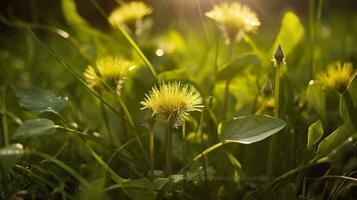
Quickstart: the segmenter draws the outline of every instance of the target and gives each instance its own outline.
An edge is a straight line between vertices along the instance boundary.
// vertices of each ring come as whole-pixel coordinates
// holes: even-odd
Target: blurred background
[[[200,11],[204,12],[210,9],[214,3],[224,2],[221,0],[146,0],[145,2],[156,10],[153,15],[156,27],[158,28],[174,22],[178,20],[189,20],[193,23],[200,23],[199,17]],[[12,15],[23,19],[27,21],[34,21],[44,23],[60,23],[64,21],[61,11],[61,0],[1,0],[0,7],[0,13],[5,16]],[[270,25],[279,22],[276,18],[280,16],[284,10],[290,9],[295,11],[302,17],[307,18],[309,13],[308,9],[310,0],[306,0],[223,0],[226,2],[235,1],[250,5],[258,14],[263,25]],[[124,0],[76,0],[79,13],[92,24],[103,29],[108,28],[105,20],[98,11],[93,2],[99,5],[108,13]],[[329,0],[324,0],[324,7],[323,18],[342,14],[346,16],[355,14],[357,10],[357,1],[353,0],[341,0],[337,1]],[[1,24],[1,33],[7,27]]]
[[[145,0],[154,12],[143,21],[143,34],[134,39],[155,68],[161,80],[170,81],[177,80],[194,85],[205,98],[213,96],[218,98],[213,102],[213,109],[219,116],[221,109],[227,76],[232,79],[230,90],[228,118],[250,114],[254,111],[256,98],[260,96],[262,86],[274,77],[273,65],[270,61],[275,40],[281,28],[289,34],[285,39],[285,43],[295,39],[293,50],[286,56],[287,64],[286,93],[282,102],[287,102],[282,110],[292,113],[288,123],[291,127],[295,127],[298,139],[295,145],[306,142],[304,136],[309,125],[318,119],[316,112],[305,112],[306,104],[306,90],[311,80],[329,64],[338,61],[350,61],[356,68],[357,58],[357,0],[351,0]],[[37,87],[53,91],[55,94],[69,96],[69,101],[63,116],[71,122],[75,122],[81,127],[106,133],[106,126],[97,116],[101,111],[100,102],[91,95],[72,74],[63,68],[57,61],[61,60],[77,72],[80,77],[87,66],[93,64],[98,57],[107,54],[119,54],[138,62],[142,66],[126,82],[122,96],[142,133],[148,131],[144,124],[148,117],[141,109],[140,102],[155,83],[150,73],[132,49],[130,45],[119,31],[110,26],[106,17],[119,5],[130,1],[118,0],[73,0],[32,0],[0,0],[0,86],[7,85],[18,87]],[[239,2],[249,5],[258,15],[261,25],[256,33],[248,35],[255,44],[244,41],[238,43],[234,53],[239,56],[244,54],[255,53],[254,45],[262,53],[264,62],[255,62],[256,58],[249,58],[245,61],[232,63],[231,68],[226,67],[227,51],[223,37],[214,22],[203,15],[218,2]],[[253,155],[265,155],[266,149],[260,148],[268,145],[267,141],[247,147],[239,147],[240,159],[248,174],[261,174],[265,171],[264,158],[252,159]],[[325,131],[330,134],[339,122],[338,98],[336,102],[329,101],[327,107],[336,112],[326,114]],[[19,108],[14,95],[10,94],[7,101],[11,109],[24,119],[34,117]],[[125,123],[118,123],[118,119],[114,113],[108,112],[110,126],[119,133],[126,131]],[[282,20],[285,13],[295,16],[294,24],[282,26]],[[217,130],[208,119],[204,129],[209,135]],[[51,140],[43,143],[49,143],[47,148],[43,145],[46,152],[55,145],[61,147],[61,141]],[[192,154],[214,142],[201,140]],[[315,19],[319,2],[323,2],[320,21]],[[281,171],[291,167],[295,160],[295,155],[290,157],[289,165],[281,167]],[[221,167],[223,173],[227,172],[225,163],[217,162],[217,168]],[[116,98],[108,95],[107,99],[117,107]],[[10,132],[14,132],[17,124],[10,122]],[[279,154],[281,162],[286,160],[286,154]],[[49,55],[45,48],[54,50],[55,55]],[[192,131],[197,124],[192,122],[188,126]],[[163,161],[165,156],[162,152],[157,159]],[[192,118],[199,119],[199,114],[195,113]],[[129,138],[119,135],[124,142]],[[282,148],[289,146],[283,141]],[[286,129],[286,138],[291,130]],[[292,110],[295,106],[302,110]],[[301,35],[295,33],[299,28]],[[40,44],[38,38],[45,44]],[[267,114],[272,114],[270,109]]]

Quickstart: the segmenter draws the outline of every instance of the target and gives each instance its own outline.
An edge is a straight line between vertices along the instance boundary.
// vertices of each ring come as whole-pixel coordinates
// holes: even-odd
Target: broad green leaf
[[[203,156],[227,143],[235,143],[250,144],[258,142],[276,133],[286,126],[286,124],[283,120],[269,116],[263,115],[249,115],[251,116],[246,116],[234,118],[233,119],[221,122],[218,128],[218,132],[220,136],[221,142],[215,144],[206,149],[196,156],[188,165],[193,161],[195,161],[199,159]]]
[[[220,136],[222,141],[228,142],[232,142],[245,144],[249,144],[257,142],[262,140],[270,136],[284,128],[286,124],[283,120],[276,118],[268,116],[262,115],[252,115],[250,116],[238,117],[227,121],[223,121],[220,125]]]
[[[0,164],[6,169],[8,169],[15,164],[16,164],[21,157],[24,153],[23,146],[20,144],[11,144],[11,145],[0,149]]]
[[[318,120],[318,121],[312,124],[308,129],[308,133],[307,148],[311,148],[311,147],[319,142],[323,135],[323,126],[320,120]]]
[[[194,162],[203,156],[227,143],[235,143],[250,144],[258,142],[263,140],[279,131],[284,128],[286,124],[283,120],[276,118],[264,115],[249,115],[251,116],[246,116],[234,118],[230,120],[221,122],[218,132],[220,136],[221,142],[214,145],[208,148],[195,157],[193,160]]]
[[[29,111],[36,113],[51,112],[55,113],[59,113],[63,108],[67,102],[68,101],[68,97],[64,96],[57,96],[53,93],[51,91],[41,90],[43,89],[28,88],[24,88],[22,89],[15,89],[15,93],[19,100],[18,101],[20,105],[20,106]]]
[[[340,114],[345,124],[346,123],[350,123],[354,128],[357,132],[357,93],[356,95],[357,87],[357,76],[355,76],[351,82],[348,87],[344,92],[340,100]]]
[[[347,91],[344,92],[340,100],[340,113],[344,123],[348,123],[352,125],[356,131],[357,129],[357,102],[354,103],[354,101],[352,98],[351,92],[347,90]]]
[[[12,137],[14,139],[25,139],[33,137],[41,136],[46,135],[51,135],[55,133],[57,126],[51,121],[47,119],[43,119],[39,118],[41,119],[28,120],[24,121],[18,128],[15,133]]]
[[[357,139],[357,132],[352,134],[351,134],[349,130],[342,126],[337,129],[321,142],[318,148],[315,158],[318,162],[338,162],[340,157],[351,148],[356,141]]]
[[[298,16],[293,12],[289,11],[284,14],[281,24],[280,30],[278,34],[270,51],[270,55],[273,55],[272,54],[278,45],[281,44],[283,48],[285,55],[289,55],[294,49],[303,39],[305,32],[304,28],[300,21]]]
[[[325,119],[326,117],[325,104],[326,106],[325,94],[321,87],[319,85],[315,84],[309,84],[306,93],[307,102],[309,107],[314,109],[319,115],[322,119]]]

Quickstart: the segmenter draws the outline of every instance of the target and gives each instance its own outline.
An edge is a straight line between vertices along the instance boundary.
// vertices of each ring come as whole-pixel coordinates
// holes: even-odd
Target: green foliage
[[[68,98],[64,96],[56,96],[53,92],[40,89],[28,88],[23,88],[21,89],[15,89],[15,92],[19,102],[20,106],[27,110],[35,113],[52,112],[58,114],[64,107],[68,100]]]
[[[356,110],[357,102],[357,96],[355,95],[351,98],[351,92],[355,91],[357,83],[357,78],[355,77],[352,81],[347,89],[341,97],[340,102],[340,114],[344,122],[332,133],[321,142],[318,147],[316,154],[315,159],[320,159],[320,161],[324,161],[335,162],[347,151],[352,147],[355,141],[357,136],[355,132],[356,132],[355,116],[354,110]]]
[[[309,85],[306,92],[306,96],[308,105],[310,108],[315,110],[322,119],[325,119],[326,117],[326,103],[325,94],[321,87],[319,85],[315,84],[309,84]]]
[[[220,124],[219,131],[221,140],[227,142],[233,142],[245,144],[250,144],[261,141],[279,131],[287,124],[283,120],[267,116],[261,116],[257,115],[255,116],[251,116],[239,117],[231,119],[232,120],[225,121]]]
[[[55,133],[57,127],[51,120],[40,118],[32,120],[27,120],[23,122],[12,136],[13,139],[28,139],[34,137],[51,135]]]
[[[308,133],[307,144],[307,148],[311,148],[311,147],[319,142],[323,135],[323,126],[321,121],[319,119],[318,121],[309,126]]]
[[[129,1],[63,0],[42,5],[36,1],[22,2],[26,9],[18,9],[16,2],[10,12],[0,15],[0,88],[0,199],[134,199],[324,199],[354,199],[356,180],[354,176],[357,169],[356,151],[357,135],[357,73],[345,73],[345,80],[352,80],[345,91],[334,91],[322,84],[317,77],[324,71],[324,67],[338,60],[356,65],[356,17],[354,13],[325,13],[329,7],[329,2],[311,0],[309,17],[298,10],[273,13],[257,11],[259,21],[249,28],[248,20],[249,16],[239,16],[234,20],[223,16],[224,24],[216,24],[218,18],[210,21],[204,13],[214,6],[212,1],[144,1],[152,7],[153,13],[133,22],[114,25],[107,22],[112,9]],[[177,113],[169,113],[167,119],[157,118],[142,108],[141,103],[152,88],[175,81],[194,87],[202,98],[196,112],[184,112],[184,126],[170,127],[170,121]],[[84,77],[83,71],[91,65],[98,78],[104,80],[94,61],[106,56],[119,56],[132,61],[136,67],[127,77],[121,77],[116,88],[104,81],[103,87],[93,88]],[[280,43],[285,56],[281,62],[280,91],[273,90],[276,69],[271,61],[274,51]],[[164,101],[166,106],[177,106],[180,111],[188,106],[180,104],[183,97],[172,90],[154,106],[159,109]],[[238,27],[243,30],[235,30],[234,43],[227,44],[222,29]],[[168,150],[169,142],[164,133],[172,133],[172,154]],[[166,160],[172,159],[172,174],[168,173]],[[226,6],[227,13],[234,6]],[[268,144],[275,141],[274,149]],[[183,11],[175,12],[179,6]],[[339,74],[334,79],[339,82]]]
[[[304,37],[305,31],[303,26],[300,21],[299,17],[293,12],[289,11],[284,14],[281,24],[280,30],[275,40],[269,55],[273,55],[272,54],[280,43],[283,47],[285,55],[288,56],[303,39]]]

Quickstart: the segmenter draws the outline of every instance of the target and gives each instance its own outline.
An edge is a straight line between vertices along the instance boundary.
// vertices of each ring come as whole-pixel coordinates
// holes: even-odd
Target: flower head
[[[121,89],[124,82],[129,72],[135,68],[135,63],[124,58],[119,56],[115,57],[108,56],[106,57],[100,58],[96,60],[96,65],[98,72],[92,66],[88,66],[84,73],[84,76],[89,86],[95,89],[99,89],[103,87],[105,83],[114,88],[116,88],[117,93],[120,94]]]
[[[144,106],[142,109],[150,109],[154,118],[154,116],[163,117],[174,124],[172,125],[176,127],[181,125],[188,116],[190,111],[200,111],[202,99],[197,91],[187,85],[183,85],[178,82],[169,83],[160,85],[159,88],[155,87],[150,91],[149,95],[146,95],[146,99],[140,103]]]
[[[206,16],[216,21],[219,25],[225,35],[227,42],[234,42],[239,40],[243,33],[254,32],[257,30],[260,25],[260,22],[255,12],[254,12],[247,6],[235,2],[233,3],[223,3],[214,6],[214,8],[210,11],[205,13]]]
[[[109,17],[109,21],[112,26],[117,26],[118,24],[134,22],[138,20],[141,20],[143,17],[152,13],[152,9],[148,6],[142,2],[138,2],[134,1],[126,4],[114,10]]]
[[[338,62],[328,66],[326,71],[318,75],[317,78],[318,83],[319,83],[325,87],[329,87],[334,89],[341,93],[345,90],[352,79],[356,73],[353,68],[352,63],[346,62],[344,63]]]

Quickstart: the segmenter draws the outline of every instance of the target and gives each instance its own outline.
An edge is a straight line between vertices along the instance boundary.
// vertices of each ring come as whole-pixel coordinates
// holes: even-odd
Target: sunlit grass
[[[357,135],[357,97],[355,36],[357,32],[354,13],[331,11],[329,2],[311,0],[306,6],[310,9],[305,12],[294,4],[289,5],[289,10],[276,9],[274,4],[256,1],[206,1],[202,0],[148,1],[87,1],[61,0],[61,6],[46,7],[37,1],[30,1],[25,15],[19,15],[21,6],[13,4],[15,12],[1,13],[0,59],[0,199],[223,199],[353,199],[356,194],[354,190],[356,165],[355,158]]]

